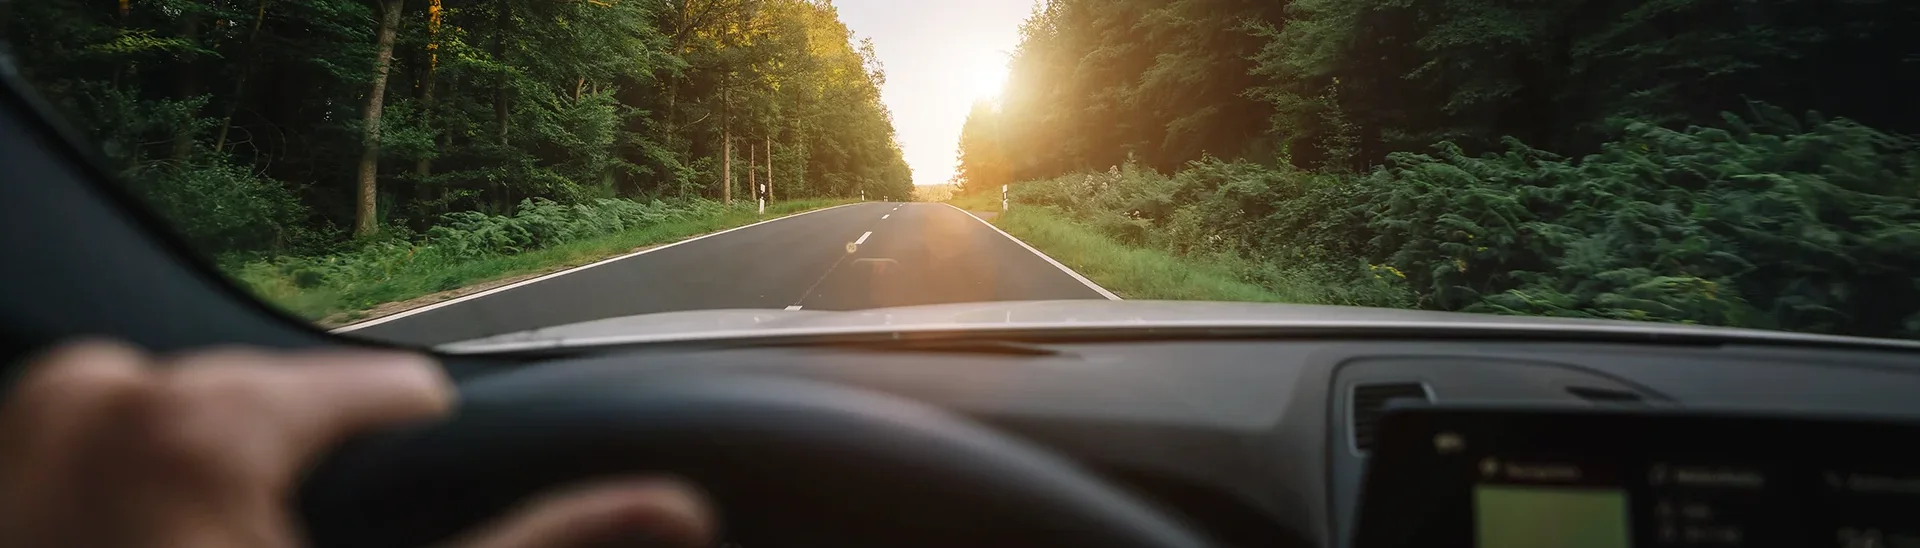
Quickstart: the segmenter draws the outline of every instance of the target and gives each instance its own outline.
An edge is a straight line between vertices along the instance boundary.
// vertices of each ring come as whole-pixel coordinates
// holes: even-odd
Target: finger
[[[0,410],[0,432],[6,432],[9,442],[0,447],[0,454],[9,460],[22,456],[22,451],[54,450],[72,445],[67,442],[92,431],[86,426],[98,421],[108,412],[113,402],[144,388],[151,378],[147,366],[150,358],[137,348],[105,340],[86,340],[59,346],[24,362],[34,366],[22,376]]]
[[[169,362],[184,366],[172,372],[171,387],[175,397],[204,404],[203,411],[218,417],[203,423],[231,430],[202,433],[230,438],[249,436],[250,459],[278,483],[291,479],[310,459],[348,435],[374,428],[436,417],[451,409],[455,393],[449,380],[427,356],[403,353],[336,351],[277,354],[245,350],[223,350],[178,357]]]
[[[711,512],[702,496],[692,486],[669,480],[637,480],[597,484],[544,498],[473,534],[454,546],[461,548],[558,548],[593,545],[631,539],[652,542],[646,545],[693,547],[711,544],[714,528]]]
[[[75,485],[58,485],[72,467],[84,466],[99,424],[110,419],[119,401],[144,388],[151,378],[146,368],[149,358],[139,349],[116,343],[93,340],[65,344],[22,362],[32,368],[24,372],[0,409],[0,463],[0,533],[16,538],[31,537],[31,528],[53,526],[34,518],[36,510],[60,511],[77,508],[84,496],[77,494]]]

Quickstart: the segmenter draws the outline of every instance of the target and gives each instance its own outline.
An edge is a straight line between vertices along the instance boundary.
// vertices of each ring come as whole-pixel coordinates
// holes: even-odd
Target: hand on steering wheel
[[[409,354],[354,352],[277,353],[228,349],[160,359],[116,343],[84,342],[58,348],[32,360],[0,410],[0,493],[0,547],[291,547],[305,544],[288,505],[300,476],[318,456],[353,433],[440,416],[451,410],[455,393],[445,376],[425,357]],[[710,543],[715,528],[705,500],[689,486],[658,477],[593,482],[548,495],[462,537],[456,546],[503,548],[576,545],[628,538],[646,538],[658,543],[692,546]]]

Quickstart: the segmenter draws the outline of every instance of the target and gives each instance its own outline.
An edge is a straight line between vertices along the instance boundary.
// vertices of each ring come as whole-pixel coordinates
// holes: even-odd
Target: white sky
[[[881,96],[894,117],[894,124],[907,161],[914,173],[914,182],[921,185],[946,183],[954,172],[957,138],[975,98],[996,95],[1006,76],[1007,59],[1019,41],[1018,26],[1030,13],[1036,0],[834,0],[841,18],[859,38],[871,38],[888,77]]]

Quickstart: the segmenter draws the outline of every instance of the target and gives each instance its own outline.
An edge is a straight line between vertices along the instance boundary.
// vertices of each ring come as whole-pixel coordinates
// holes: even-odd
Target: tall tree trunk
[[[397,30],[399,26],[403,0],[384,0],[382,21],[378,33],[373,78],[363,117],[363,152],[359,162],[354,236],[366,236],[378,232],[376,180],[380,142],[380,126],[384,98]]]
[[[756,197],[760,196],[757,178],[758,156],[758,147],[754,147],[750,140],[746,143],[749,148],[749,161],[748,165],[749,185],[748,187],[750,195]]]
[[[219,152],[223,151],[229,135],[233,118],[245,96],[246,85],[256,67],[259,54],[258,37],[264,19],[267,0],[258,0],[256,7],[256,16],[248,33],[246,54],[242,69],[235,82],[233,98],[225,110],[218,129],[214,151]]]
[[[766,137],[766,182],[767,188],[766,197],[769,202],[773,201],[772,191],[774,178],[773,163],[773,152],[771,146],[771,136]]]
[[[723,182],[723,189],[722,196],[724,204],[731,205],[732,180],[731,175],[731,140],[728,105],[729,95],[723,87],[722,96],[723,156],[722,160]]]
[[[507,74],[503,71],[496,78],[494,93],[494,103],[497,143],[503,147],[507,145],[510,126],[510,115],[508,81]],[[511,0],[497,0],[496,29],[493,44],[495,61],[503,67],[508,65],[506,40],[512,23]]]
[[[429,0],[428,13],[429,17],[428,26],[427,61],[422,83],[421,97],[424,125],[431,133],[435,102],[435,75],[437,67],[438,34],[442,20],[442,0]],[[415,167],[415,173],[422,181],[431,175],[432,165],[432,158],[430,154],[417,160]],[[438,140],[436,135],[434,140]]]

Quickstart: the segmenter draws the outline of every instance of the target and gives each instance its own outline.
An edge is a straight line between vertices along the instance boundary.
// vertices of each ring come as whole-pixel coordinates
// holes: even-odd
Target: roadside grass
[[[969,211],[988,211],[997,212],[1001,210],[1001,197],[999,192],[996,188],[993,192],[983,192],[970,194],[954,195],[946,202]]]
[[[419,248],[402,248],[386,267],[370,274],[329,277],[317,283],[302,279],[300,273],[268,261],[223,266],[223,270],[254,294],[296,316],[328,327],[347,324],[365,317],[368,311],[380,306],[503,279],[548,273],[583,265],[653,246],[801,212],[854,202],[846,199],[816,199],[770,203],[764,216],[745,208],[719,209],[717,214],[673,220],[622,232],[593,237],[514,254],[495,255],[465,260],[448,259],[434,254],[413,254]]]
[[[1227,255],[1196,256],[1176,254],[1165,250],[1128,245],[1050,207],[1017,205],[991,222],[1109,290],[1127,299],[1188,300],[1352,305],[1401,299],[1392,288],[1359,286],[1335,281],[1336,277],[1316,271],[1314,264],[1287,269],[1265,261]]]

